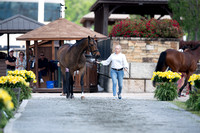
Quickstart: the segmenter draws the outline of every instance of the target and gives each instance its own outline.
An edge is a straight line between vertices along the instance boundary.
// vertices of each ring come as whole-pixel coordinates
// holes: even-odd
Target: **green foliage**
[[[172,101],[170,102],[181,108],[190,112],[199,116],[200,116],[200,111],[194,111],[188,110],[186,105],[185,102],[177,101]]]
[[[75,22],[75,23],[80,25],[80,19],[85,15],[90,12],[89,10],[92,5],[97,1],[95,0],[65,0],[65,5],[67,8],[65,11],[65,18],[70,21]]]
[[[8,120],[14,116],[12,111],[8,110],[4,108],[2,111],[0,109],[1,117],[0,124],[0,128],[4,128],[4,127],[8,121]],[[3,112],[4,110],[5,114]],[[6,113],[7,117],[5,115]]]
[[[199,95],[196,91],[192,91],[191,93],[190,91],[190,96],[188,100],[186,102],[187,109],[189,109],[195,111],[200,111],[200,92]],[[199,90],[198,88],[197,90]]]
[[[196,40],[194,41],[200,40],[200,0],[169,0],[169,6],[172,10],[173,14],[173,19],[177,20],[179,23],[183,28],[187,33],[188,31],[188,40]]]
[[[170,83],[166,82],[163,82],[165,83],[160,83],[160,84],[156,86],[155,94],[154,97],[161,101],[173,101],[176,97],[177,99],[178,94],[177,93],[177,85],[174,83],[168,82]]]
[[[21,88],[20,99],[21,102],[23,99],[27,99],[31,97],[31,95],[32,89],[29,87],[25,87],[25,86]]]

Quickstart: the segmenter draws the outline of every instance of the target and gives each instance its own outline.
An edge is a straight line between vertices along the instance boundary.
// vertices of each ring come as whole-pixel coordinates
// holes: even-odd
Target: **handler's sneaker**
[[[44,83],[44,81],[41,77],[40,82],[40,83]]]
[[[118,94],[118,99],[122,99],[121,94]]]
[[[114,95],[112,99],[115,100],[118,98],[115,96]]]

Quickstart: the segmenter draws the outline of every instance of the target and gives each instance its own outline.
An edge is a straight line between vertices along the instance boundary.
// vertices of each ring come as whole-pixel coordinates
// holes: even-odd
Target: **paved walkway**
[[[23,102],[18,112],[15,116],[7,125],[5,129],[5,133],[75,133],[123,133],[121,132],[130,133],[189,133],[187,132],[196,133],[200,133],[200,117],[192,114],[168,102],[163,102],[155,100],[152,93],[128,94],[124,94],[122,100],[114,99],[113,101],[111,93],[94,93],[86,94],[86,100],[80,100],[80,94],[75,94],[75,99],[68,100],[64,97],[58,94],[43,94],[45,93],[40,94],[34,93],[31,99]],[[179,98],[178,100],[185,101],[188,97],[183,98]]]

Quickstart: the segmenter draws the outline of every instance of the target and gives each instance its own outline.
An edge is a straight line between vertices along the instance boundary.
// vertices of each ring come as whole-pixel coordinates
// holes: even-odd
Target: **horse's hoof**
[[[73,99],[74,99],[74,95],[71,95],[70,98]]]
[[[84,100],[86,98],[83,96],[81,96],[81,100]]]
[[[66,95],[67,100],[70,96],[71,95]]]

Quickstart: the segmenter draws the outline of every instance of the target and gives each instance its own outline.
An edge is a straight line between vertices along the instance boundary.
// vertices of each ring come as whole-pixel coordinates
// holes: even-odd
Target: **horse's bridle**
[[[88,39],[88,43],[90,50],[91,54],[92,53],[93,57],[95,52],[99,52],[99,50],[97,49],[93,51],[92,50],[92,48],[91,47],[95,45],[93,44],[91,44],[90,41],[92,39]],[[93,39],[93,41],[94,41],[94,40]]]

